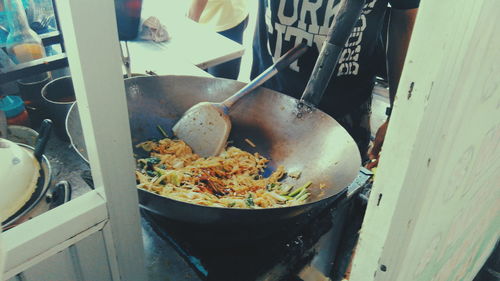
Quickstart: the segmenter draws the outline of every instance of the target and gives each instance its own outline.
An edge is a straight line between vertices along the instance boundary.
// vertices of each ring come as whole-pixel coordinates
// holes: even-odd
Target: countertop
[[[169,41],[161,42],[146,41],[138,39],[127,42],[129,49],[131,65],[131,71],[135,73],[145,73],[145,71],[152,71],[159,75],[169,73],[171,73],[171,69],[184,66],[187,64],[196,66],[201,69],[206,69],[209,67],[223,63],[242,56],[244,52],[243,46],[185,17],[184,4],[170,0],[156,1],[144,1],[141,15],[141,19],[144,20],[151,16],[158,18],[168,33],[170,37]],[[186,69],[178,69],[182,72]]]

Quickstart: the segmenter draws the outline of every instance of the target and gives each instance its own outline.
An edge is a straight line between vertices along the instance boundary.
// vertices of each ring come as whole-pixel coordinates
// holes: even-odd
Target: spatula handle
[[[302,42],[302,43],[296,46],[290,50],[282,56],[272,65],[236,93],[221,103],[224,107],[225,111],[229,111],[230,108],[242,97],[251,92],[260,86],[279,72],[287,67],[300,57],[300,56],[306,52],[308,48],[306,44]]]

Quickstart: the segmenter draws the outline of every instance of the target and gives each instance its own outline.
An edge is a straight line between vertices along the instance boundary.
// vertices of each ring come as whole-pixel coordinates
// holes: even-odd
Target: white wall
[[[361,233],[359,247],[355,257],[351,281],[385,280],[472,280],[490,253],[500,234],[500,161],[500,43],[498,13],[500,9],[500,1],[494,0],[458,1],[454,0],[424,1],[421,5],[408,54],[382,156]]]
[[[2,242],[2,237],[1,228],[0,231],[0,280],[3,280],[4,265],[5,261],[5,251]]]

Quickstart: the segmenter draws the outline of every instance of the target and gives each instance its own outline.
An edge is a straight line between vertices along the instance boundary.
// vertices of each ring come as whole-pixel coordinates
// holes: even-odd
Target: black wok
[[[328,115],[318,110],[303,114],[301,118],[297,118],[299,101],[286,95],[262,87],[235,106],[230,116],[233,126],[229,139],[238,147],[250,152],[257,152],[271,159],[269,166],[273,169],[282,164],[288,171],[300,170],[302,173],[298,181],[285,179],[298,186],[310,180],[315,184],[310,190],[312,194],[308,204],[292,207],[269,209],[236,209],[201,206],[169,199],[139,188],[139,200],[141,207],[171,219],[194,224],[209,225],[219,224],[230,225],[250,225],[274,223],[283,220],[291,219],[325,204],[324,200],[334,196],[343,190],[354,180],[360,168],[360,157],[356,144],[343,127]],[[160,125],[170,134],[174,124],[188,108],[201,101],[221,101],[241,87],[243,83],[225,79],[182,76],[152,76],[131,78],[124,81],[126,85],[132,142],[135,145],[146,140],[163,138],[156,125]],[[67,130],[73,146],[84,159],[88,159],[79,118],[78,108],[75,104],[70,110],[67,119]],[[144,150],[134,147],[135,157],[145,157]],[[257,147],[251,147],[244,139],[250,139]],[[324,183],[327,187],[322,190],[318,188],[319,183]]]
[[[322,94],[331,74],[321,75],[321,71],[314,71],[302,101],[268,89],[260,88],[236,104],[230,115],[233,127],[229,139],[235,146],[251,152],[257,152],[271,159],[270,170],[282,165],[289,171],[302,171],[299,180],[284,179],[298,186],[310,180],[314,183],[308,203],[299,206],[269,209],[237,209],[201,206],[169,199],[144,190],[138,190],[141,207],[166,218],[194,226],[220,226],[226,229],[242,227],[253,228],[259,225],[277,225],[320,209],[348,186],[357,175],[361,162],[356,144],[343,127],[331,117],[313,106]],[[245,85],[240,82],[226,79],[183,76],[151,76],[126,79],[125,82],[132,139],[134,145],[146,140],[163,138],[156,126],[160,125],[170,134],[173,126],[186,110],[197,103],[205,101],[220,102]],[[87,160],[87,155],[78,113],[78,108],[75,103],[70,110],[66,121],[67,131],[73,146],[83,158]],[[343,42],[326,45],[329,52],[334,54],[333,69],[343,45]],[[332,60],[326,60],[321,54],[317,64],[332,64]],[[134,147],[134,152],[137,157],[144,157],[144,152]],[[248,139],[257,145],[255,149],[244,140]],[[325,184],[327,188],[322,189],[318,187],[320,183]],[[350,32],[344,32],[345,41]],[[348,28],[352,30],[353,20]]]

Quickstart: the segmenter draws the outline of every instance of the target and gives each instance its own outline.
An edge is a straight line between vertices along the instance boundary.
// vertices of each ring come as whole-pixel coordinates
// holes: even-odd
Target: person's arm
[[[392,8],[390,16],[387,45],[387,61],[390,101],[390,105],[392,109],[403,67],[415,20],[418,8],[401,10]],[[375,167],[378,163],[379,156],[384,140],[389,120],[388,118],[377,131],[372,149],[371,150],[369,156],[372,161],[366,166],[369,168]]]
[[[200,17],[206,6],[208,0],[192,0],[188,13],[188,17],[193,20],[197,22],[199,21]]]
[[[403,67],[413,28],[417,12],[418,9],[412,9],[404,10],[392,9],[390,17],[388,34],[387,49],[387,62],[389,86],[390,102],[392,107],[397,90]]]

